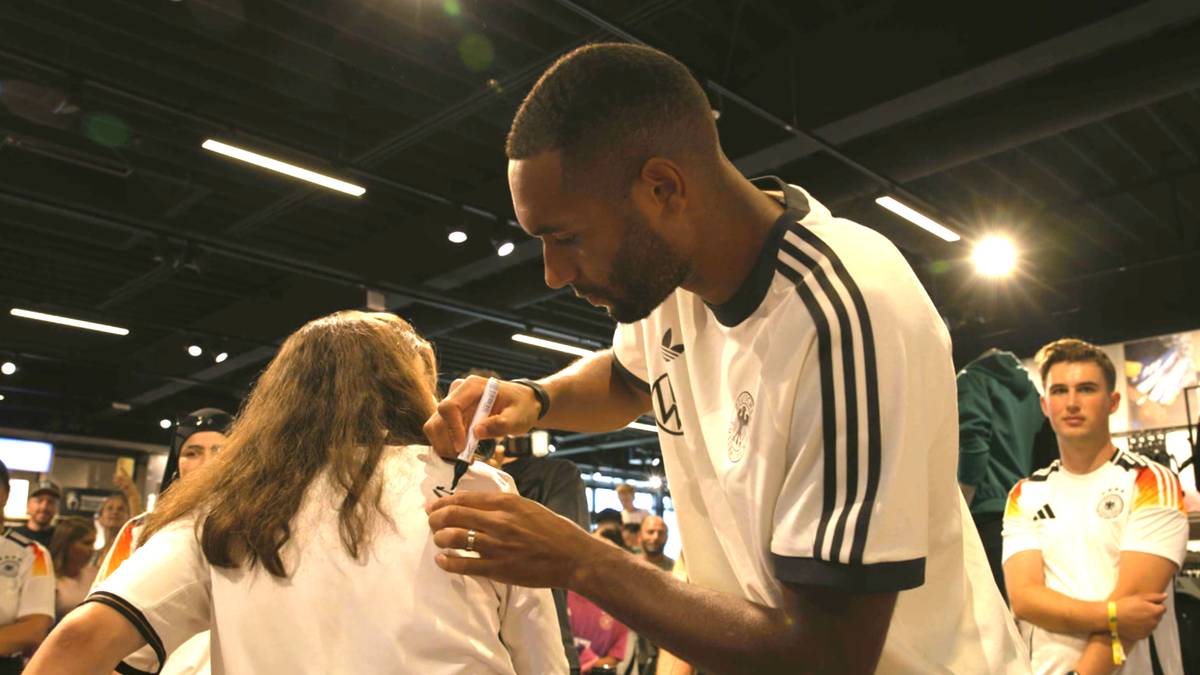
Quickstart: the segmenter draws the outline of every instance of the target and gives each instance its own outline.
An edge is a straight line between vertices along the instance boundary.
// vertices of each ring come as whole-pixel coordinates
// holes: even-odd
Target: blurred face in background
[[[106,499],[99,512],[98,517],[99,524],[106,529],[116,529],[121,527],[130,517],[129,508],[124,498],[118,495],[114,495]]]
[[[29,497],[27,504],[27,510],[29,514],[29,524],[35,531],[48,528],[58,513],[60,497],[47,492],[43,492]]]
[[[67,552],[67,565],[68,571],[74,571],[76,575],[90,560],[95,553],[96,534],[94,530],[85,534],[70,545]]]
[[[641,524],[640,533],[641,548],[645,554],[655,556],[662,554],[668,535],[667,527],[662,518],[655,516],[647,516]]]
[[[636,523],[627,523],[622,526],[621,534],[627,548],[636,548],[640,547],[640,526]]]
[[[217,454],[227,441],[226,435],[215,431],[202,431],[193,434],[186,439],[180,450],[178,466],[180,480],[186,480],[188,476],[204,465],[206,461]]]
[[[634,499],[635,493],[631,486],[623,485],[618,486],[616,492],[623,509],[629,511],[634,509]]]

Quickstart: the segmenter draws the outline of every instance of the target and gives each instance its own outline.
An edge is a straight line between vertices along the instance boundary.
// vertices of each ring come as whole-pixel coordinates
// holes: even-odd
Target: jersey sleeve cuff
[[[166,656],[162,641],[152,625],[138,608],[120,596],[104,591],[97,591],[90,595],[84,602],[96,602],[107,606],[115,610],[130,622],[151,648],[154,652],[158,662],[158,668],[155,672],[160,672]],[[128,672],[137,673],[145,672],[122,663],[126,668]],[[118,672],[126,672],[119,669]]]
[[[922,558],[900,561],[852,565],[802,557],[789,557],[772,553],[771,557],[775,575],[779,580],[791,583],[835,588],[852,592],[867,593],[890,592],[911,589],[923,585],[926,559]]]
[[[649,384],[622,364],[614,352],[612,358],[613,370],[634,389],[645,392],[647,394],[651,394],[651,388]]]

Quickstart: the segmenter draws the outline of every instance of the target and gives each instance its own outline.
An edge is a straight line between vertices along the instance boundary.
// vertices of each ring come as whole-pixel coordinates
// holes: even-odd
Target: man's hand
[[[481,558],[458,557],[444,552],[437,554],[436,563],[447,572],[483,576],[505,583],[529,587],[573,588],[573,578],[582,561],[593,560],[598,556],[621,553],[589,535],[573,522],[532,501],[513,494],[472,492],[461,492],[438,500],[429,506],[429,520],[435,544],[444,549],[466,549],[468,529],[476,532],[473,549]]]
[[[452,382],[448,395],[438,404],[437,410],[424,425],[424,431],[434,451],[443,458],[454,459],[466,446],[467,426],[473,417],[488,379],[477,376],[470,377]],[[528,433],[537,421],[540,407],[532,390],[524,385],[501,381],[491,415],[479,423],[474,430],[477,439],[498,438],[509,435],[522,435]]]
[[[1166,611],[1165,604],[1166,594],[1151,592],[1128,596],[1116,601],[1119,635],[1124,641],[1134,642],[1148,637],[1159,624]]]

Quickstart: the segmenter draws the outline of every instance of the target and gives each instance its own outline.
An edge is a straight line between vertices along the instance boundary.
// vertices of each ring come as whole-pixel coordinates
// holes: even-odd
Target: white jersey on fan
[[[1103,602],[1116,586],[1120,553],[1126,551],[1149,553],[1181,565],[1186,552],[1188,527],[1179,480],[1173,472],[1135,453],[1118,451],[1109,462],[1089,474],[1073,474],[1062,468],[1059,461],[1021,481],[1011,490],[1004,517],[1004,560],[1021,551],[1038,550],[1042,555],[1046,587],[1078,600]],[[1150,641],[1153,645],[1165,675],[1183,675],[1172,585],[1168,583],[1166,612],[1150,639],[1137,642],[1127,653],[1127,663],[1116,671],[1122,675],[1151,675]],[[1058,675],[1072,668],[1086,647],[1088,636],[1055,633],[1021,620],[1020,629],[1030,648],[1034,670],[1036,674]]]
[[[11,624],[22,618],[33,615],[43,615],[52,619],[55,617],[55,578],[50,553],[36,542],[11,529],[5,529],[0,539],[0,626]],[[0,654],[2,658],[13,654]]]
[[[191,521],[176,522],[147,539],[89,598],[120,611],[141,632],[160,659],[198,631],[210,629],[213,673],[346,673],[407,672],[435,675],[567,673],[567,664],[550,590],[527,589],[445,572],[433,560],[440,549],[433,543],[425,507],[436,498],[435,487],[449,485],[454,469],[425,446],[388,447],[378,471],[384,485],[383,507],[394,523],[378,523],[365,562],[352,559],[343,547],[336,513],[342,499],[326,477],[313,481],[292,524],[291,537],[281,553],[289,579],[275,578],[258,565],[251,570],[214,568],[204,558]],[[475,462],[460,483],[459,490],[517,492],[509,475]]]
[[[754,268],[741,289],[723,306],[711,306],[680,288],[643,321],[617,327],[613,349],[619,370],[651,395],[691,582],[774,607],[780,606],[784,582],[834,587],[852,592],[900,592],[877,671],[884,673],[1027,673],[1029,666],[1014,625],[995,584],[956,482],[958,427],[955,380],[948,335],[943,322],[900,252],[880,234],[831,214],[801,189],[778,182],[786,210],[775,224]]]

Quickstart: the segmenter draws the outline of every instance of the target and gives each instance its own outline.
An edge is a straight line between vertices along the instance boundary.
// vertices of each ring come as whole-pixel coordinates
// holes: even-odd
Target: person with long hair
[[[436,367],[432,349],[406,322],[393,315],[347,311],[310,322],[287,339],[250,394],[221,453],[207,463],[194,478],[171,488],[148,519],[142,547],[48,636],[26,673],[108,673],[129,653],[149,643],[160,657],[197,631],[212,629],[213,673],[419,672],[424,673],[566,673],[566,665],[550,593],[444,573],[434,559],[443,552],[432,541],[425,508],[450,485],[454,468],[424,445],[422,425],[435,408]],[[458,491],[516,492],[511,477],[477,462],[458,484]],[[475,556],[473,540],[456,554]]]
[[[56,573],[55,616],[60,619],[85,600],[97,572],[94,549],[97,531],[91,519],[74,516],[59,519],[49,549]]]

